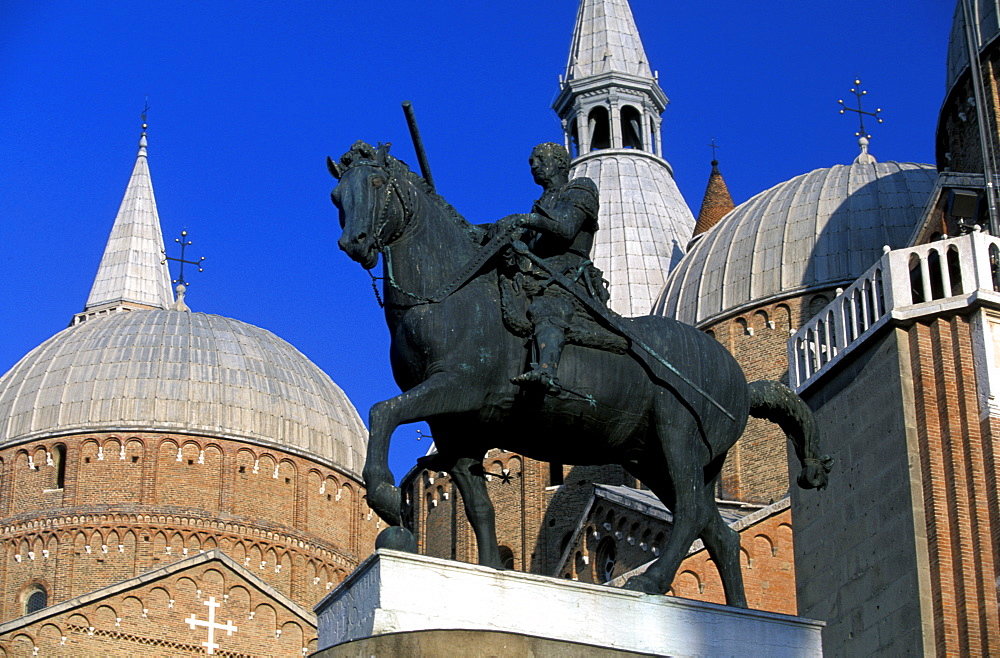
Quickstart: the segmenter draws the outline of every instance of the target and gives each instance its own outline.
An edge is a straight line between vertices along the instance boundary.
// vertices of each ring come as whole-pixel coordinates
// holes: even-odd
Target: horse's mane
[[[412,171],[406,163],[388,153],[389,145],[380,144],[378,149],[359,139],[339,160],[345,169],[364,163],[387,168],[393,174],[407,181],[420,191],[450,218],[462,229],[466,232],[470,239],[477,244],[481,241],[482,229],[471,224],[454,207],[435,191],[423,177]],[[382,157],[386,161],[382,164]]]

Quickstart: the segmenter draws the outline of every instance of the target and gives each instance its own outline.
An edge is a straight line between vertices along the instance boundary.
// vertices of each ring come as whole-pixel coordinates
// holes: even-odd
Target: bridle
[[[384,185],[386,189],[376,218],[371,224],[373,239],[376,250],[383,254],[388,254],[388,245],[395,241],[406,229],[413,217],[414,211],[413,191],[410,185],[401,185],[399,177],[389,168],[372,161],[362,161],[353,166],[368,166],[384,173]],[[390,202],[393,195],[398,199],[402,215],[398,227],[386,239],[380,236],[390,221]]]

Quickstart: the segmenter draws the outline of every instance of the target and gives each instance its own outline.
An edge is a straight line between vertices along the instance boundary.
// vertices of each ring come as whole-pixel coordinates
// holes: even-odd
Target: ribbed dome
[[[700,239],[669,276],[653,312],[701,327],[744,308],[795,295],[807,290],[829,288],[850,283],[862,274],[880,257],[884,244],[898,249],[908,242],[919,220],[937,175],[934,165],[888,162],[871,164],[839,165],[805,174],[766,190],[734,209]]]
[[[961,0],[958,0],[956,7],[949,42],[947,57],[946,86],[946,94],[950,92],[961,75],[969,65],[969,60],[967,51],[964,15]],[[997,0],[983,0],[974,4],[978,9],[979,30],[980,42],[984,48],[1000,34],[1000,24],[998,24],[998,13]]]
[[[166,310],[120,312],[96,318],[60,332],[29,353],[0,379],[0,445],[60,434],[93,431],[175,431],[243,440],[313,457],[357,476],[363,464],[367,433],[359,415],[344,393],[327,375],[290,344],[264,329],[221,316]]]
[[[674,181],[668,163],[653,154],[633,149],[605,149],[587,154],[574,160],[570,177],[589,177],[597,183],[600,193],[599,228],[592,253],[594,262],[610,283],[610,307],[624,316],[648,315],[668,272],[681,260],[684,248],[691,238],[695,220]]]

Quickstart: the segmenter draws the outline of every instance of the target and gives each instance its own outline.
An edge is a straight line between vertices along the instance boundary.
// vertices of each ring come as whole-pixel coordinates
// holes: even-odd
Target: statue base
[[[317,605],[319,656],[360,655],[356,652],[377,647],[435,656],[434,646],[463,646],[462,655],[496,655],[497,646],[508,645],[515,654],[522,648],[544,649],[544,655],[580,655],[582,650],[603,650],[605,655],[723,655],[820,656],[822,622],[755,610],[746,610],[665,596],[658,596],[512,571],[501,571],[470,564],[381,549],[365,561]]]

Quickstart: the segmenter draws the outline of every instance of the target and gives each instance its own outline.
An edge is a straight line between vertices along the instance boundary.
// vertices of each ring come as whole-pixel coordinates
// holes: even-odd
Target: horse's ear
[[[328,155],[327,159],[327,163],[328,169],[330,173],[335,179],[339,180],[343,174],[343,170],[339,164],[334,162]]]
[[[386,166],[387,162],[387,158],[389,150],[391,143],[382,144],[380,141],[376,155],[376,163],[381,166]]]

